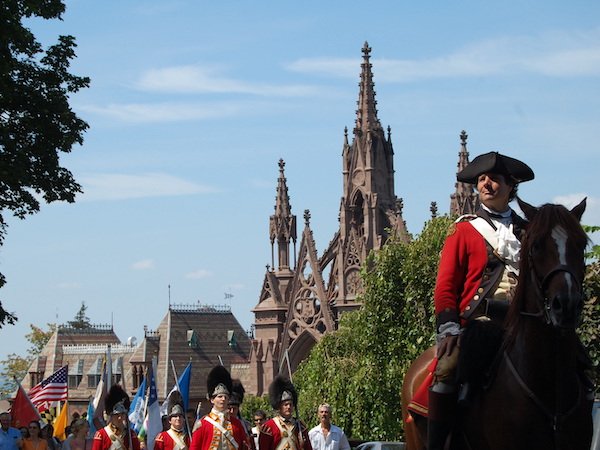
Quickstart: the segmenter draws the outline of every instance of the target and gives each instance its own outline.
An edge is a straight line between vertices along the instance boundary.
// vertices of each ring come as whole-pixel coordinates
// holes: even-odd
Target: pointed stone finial
[[[466,145],[468,136],[465,130],[462,130],[460,135],[461,143],[462,145]]]
[[[397,198],[396,201],[396,213],[401,216],[403,211],[403,199],[401,198]]]
[[[363,56],[367,59],[370,57],[371,48],[369,46],[367,41],[365,41],[365,42],[362,49]]]
[[[387,138],[388,142],[391,142],[391,126],[388,125],[387,130]]]
[[[279,167],[281,172],[283,172],[285,166],[285,162],[281,157],[278,163]]]
[[[306,209],[304,212],[304,217],[305,225],[308,226],[309,226],[311,217],[309,209]]]
[[[432,201],[430,206],[431,218],[433,219],[437,217],[438,215],[438,210],[437,203],[434,201]]]
[[[266,264],[266,271],[269,272],[270,270],[270,265],[268,264]]]

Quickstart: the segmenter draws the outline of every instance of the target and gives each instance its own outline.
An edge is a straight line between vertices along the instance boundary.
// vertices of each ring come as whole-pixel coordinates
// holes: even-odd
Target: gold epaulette
[[[200,418],[198,421],[197,419],[192,428],[192,433],[199,429],[201,429],[200,428],[202,424],[202,420]]]
[[[262,424],[260,427],[260,433],[262,433],[269,436],[273,436],[273,434],[271,428],[265,426],[265,424]]]

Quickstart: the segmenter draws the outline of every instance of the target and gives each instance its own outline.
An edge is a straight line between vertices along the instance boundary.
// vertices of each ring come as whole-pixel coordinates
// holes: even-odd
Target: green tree
[[[21,381],[27,374],[29,368],[35,357],[39,355],[58,327],[54,324],[47,324],[48,330],[46,331],[30,323],[31,331],[25,337],[29,341],[30,346],[27,351],[27,356],[23,357],[16,354],[9,354],[6,360],[0,361],[1,368],[0,373],[0,378],[4,380],[4,384],[0,388],[0,397],[4,398],[15,390],[17,386],[15,380]]]
[[[370,255],[362,275],[365,292],[361,299],[363,308],[342,316],[338,331],[325,336],[316,346],[294,375],[294,381],[301,390],[300,403],[301,417],[310,423],[316,420],[315,413],[319,403],[326,401],[332,405],[334,419],[352,439],[369,439],[396,440],[403,434],[400,413],[400,388],[405,372],[416,357],[434,342],[433,290],[440,251],[452,220],[447,217],[437,217],[428,222],[420,235],[409,243],[393,238],[378,252]]]
[[[253,423],[253,416],[255,411],[259,409],[264,410],[268,415],[271,409],[271,408],[268,396],[257,396],[246,394],[243,402],[240,409],[241,415],[247,420]]]
[[[21,381],[26,375],[31,362],[31,360],[12,353],[8,355],[7,359],[1,362],[2,368],[0,372],[0,377],[3,381],[2,385],[0,385],[0,399],[5,399],[10,397],[17,387],[15,380]]]
[[[75,202],[75,195],[82,190],[70,171],[60,165],[60,152],[69,153],[74,145],[83,143],[83,133],[89,126],[73,112],[69,104],[70,95],[89,85],[89,78],[76,76],[69,73],[70,62],[75,56],[75,40],[73,36],[59,36],[57,43],[44,49],[23,21],[31,18],[60,19],[65,10],[65,4],[60,0],[3,0],[0,10],[0,245],[2,245],[7,226],[5,216],[7,212],[21,219],[40,210],[39,196],[46,202],[61,201]],[[14,323],[17,317],[4,309],[0,302],[0,326]],[[0,273],[0,288],[5,282],[5,278]]]
[[[81,306],[79,310],[76,314],[73,321],[68,321],[67,323],[69,327],[77,329],[88,329],[92,327],[90,320],[86,314],[87,306],[83,300]]]

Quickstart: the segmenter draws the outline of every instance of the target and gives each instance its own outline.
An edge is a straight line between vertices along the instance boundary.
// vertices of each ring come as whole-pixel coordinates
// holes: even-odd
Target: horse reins
[[[562,272],[570,275],[577,284],[577,290],[582,293],[582,284],[568,265],[559,264],[547,273],[540,281],[532,259],[531,253],[527,253],[530,267],[530,273],[535,282],[534,284],[536,301],[539,310],[535,312],[520,311],[520,315],[537,318],[543,318],[547,326],[552,323],[550,315],[551,305],[550,299],[545,294],[545,289],[550,279],[555,275]],[[558,434],[564,421],[577,409],[579,402],[576,400],[573,406],[566,413],[555,412],[551,411],[529,387],[518,372],[506,350],[503,350],[503,357],[514,378],[527,395],[541,411],[551,422],[555,440],[558,449]],[[575,398],[579,399],[581,395],[581,384],[577,383],[578,392]]]

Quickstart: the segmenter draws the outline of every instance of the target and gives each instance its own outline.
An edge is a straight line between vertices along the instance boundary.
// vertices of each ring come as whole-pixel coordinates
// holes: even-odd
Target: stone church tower
[[[450,209],[450,215],[460,216],[466,214],[474,214],[479,207],[479,197],[473,185],[466,183],[457,181],[455,184],[455,193],[451,194]],[[460,135],[461,143],[461,147],[458,155],[459,159],[457,166],[457,173],[463,170],[469,163],[469,154],[467,150],[467,133],[463,130]]]
[[[390,126],[385,133],[378,118],[370,54],[371,49],[366,42],[362,48],[363,58],[361,69],[355,126],[351,143],[345,129],[342,153],[342,194],[339,213],[340,228],[323,254],[318,256],[310,225],[310,211],[304,211],[304,227],[300,237],[300,245],[296,256],[296,216],[292,215],[284,169],[285,162],[280,159],[274,213],[270,218],[269,232],[272,250],[272,260],[266,271],[258,303],[253,310],[255,317],[255,338],[252,343],[248,391],[260,395],[267,392],[270,382],[280,371],[287,374],[288,369],[293,372],[323,335],[336,329],[339,317],[344,312],[358,307],[357,296],[362,290],[359,270],[370,251],[380,249],[391,233],[396,233],[403,239],[409,238],[402,216],[402,201],[395,196],[394,188],[393,151]],[[290,254],[293,246],[294,256]]]

